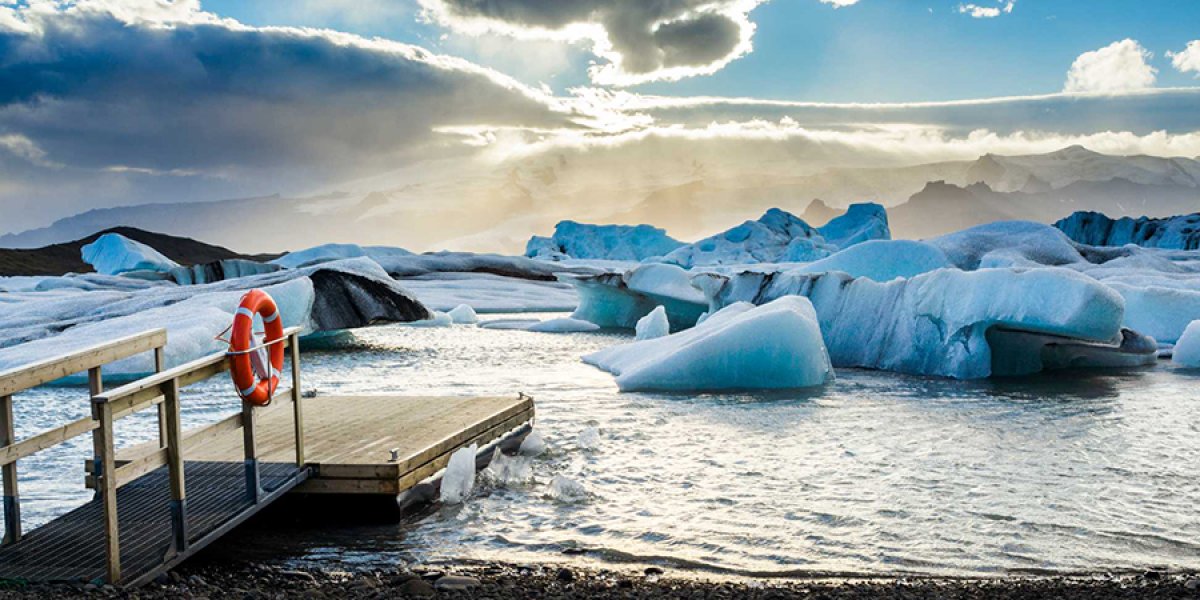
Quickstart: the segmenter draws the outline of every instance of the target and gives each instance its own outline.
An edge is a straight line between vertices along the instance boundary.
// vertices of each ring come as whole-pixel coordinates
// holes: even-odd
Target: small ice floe
[[[460,504],[469,496],[474,486],[476,474],[476,456],[478,452],[478,446],[473,444],[468,447],[462,448],[453,453],[450,458],[442,478],[440,497],[441,502],[445,504]]]
[[[564,317],[539,322],[529,327],[527,331],[546,333],[564,333],[587,332],[595,331],[601,329],[598,325],[584,320]]]
[[[635,326],[636,340],[646,340],[658,338],[666,336],[670,334],[670,326],[666,311],[664,307],[660,305],[645,316],[638,320]]]
[[[525,438],[522,442],[519,448],[518,453],[523,456],[531,457],[538,456],[546,452],[547,445],[543,436],[539,431],[533,429]]]
[[[461,304],[448,312],[447,314],[455,324],[466,325],[477,324],[479,320],[477,313],[470,305],[465,304]]]
[[[806,297],[786,296],[761,306],[738,302],[721,310],[696,327],[673,335],[615,346],[584,357],[584,361],[616,375],[617,386],[623,391],[675,391],[800,388],[821,385],[835,377],[813,306]]]
[[[589,450],[595,450],[600,446],[601,438],[599,429],[594,426],[590,426],[581,431],[577,437],[576,444],[580,449]]]
[[[499,330],[510,330],[525,331],[540,322],[534,319],[495,319],[479,323],[479,327],[486,329]]]
[[[1200,320],[1194,320],[1188,324],[1174,348],[1172,362],[1182,366],[1192,368],[1200,368]]]
[[[556,475],[551,481],[547,489],[546,496],[563,503],[572,504],[582,502],[587,499],[587,490],[582,484],[562,475]]]
[[[416,327],[446,327],[452,325],[456,321],[448,314],[443,312],[433,311],[433,318],[404,323],[405,326]]]
[[[485,479],[496,487],[506,487],[523,485],[533,479],[532,468],[529,457],[520,455],[510,456],[504,454],[500,449],[496,448],[489,464],[484,473]]]

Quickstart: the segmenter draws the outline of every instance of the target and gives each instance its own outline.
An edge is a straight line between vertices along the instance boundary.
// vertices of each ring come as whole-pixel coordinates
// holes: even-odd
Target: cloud
[[[836,8],[840,8],[857,4],[860,0],[820,0],[821,3],[833,5],[835,9]]]
[[[1157,69],[1148,64],[1153,55],[1136,41],[1131,39],[1126,39],[1097,50],[1083,53],[1073,63],[1068,73],[1064,91],[1071,92],[1104,92],[1108,93],[1142,89],[1152,87],[1156,80]]]
[[[603,120],[601,116],[499,73],[456,58],[434,54],[416,46],[322,30],[247,26],[201,11],[196,1],[126,0],[89,0],[66,4],[40,2],[0,7],[0,137],[0,177],[67,194],[84,193],[78,201],[98,205],[162,200],[163,186],[143,184],[151,176],[221,181],[237,185],[204,186],[204,190],[251,193],[292,190],[328,180],[353,177],[464,149],[457,141],[435,133],[438,127],[483,123],[512,127],[570,129]],[[88,178],[106,182],[89,195]],[[61,172],[39,174],[52,165]]]
[[[1195,40],[1188,43],[1185,49],[1179,53],[1167,51],[1167,56],[1171,58],[1173,67],[1181,73],[1195,72],[1200,77],[1200,40]]]
[[[591,51],[606,62],[590,67],[589,74],[593,82],[603,85],[628,86],[652,81],[673,80],[713,73],[752,50],[751,39],[756,28],[747,15],[764,0],[648,0],[633,2],[624,0],[492,0],[485,2],[474,0],[420,0],[428,19],[468,35],[495,33],[526,39],[549,39],[590,44]],[[849,4],[844,0],[832,0],[837,6]]]
[[[1002,14],[1012,13],[1016,4],[1015,0],[998,0],[1000,6],[982,6],[974,4],[962,4],[958,5],[957,10],[960,14],[966,14],[974,18],[994,18],[998,17]]]

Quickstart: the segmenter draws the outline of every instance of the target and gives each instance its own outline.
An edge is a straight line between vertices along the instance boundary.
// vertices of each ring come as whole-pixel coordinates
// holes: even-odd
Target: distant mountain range
[[[434,163],[348,184],[345,189],[304,198],[269,197],[198,203],[149,205],[96,210],[60,220],[45,228],[0,236],[0,247],[38,247],[80,238],[111,227],[127,226],[202,239],[247,252],[279,252],[329,242],[393,245],[418,250],[450,249],[520,253],[530,235],[548,233],[562,218],[595,223],[647,223],[666,228],[675,239],[696,240],[779,206],[819,226],[854,202],[875,201],[888,207],[893,236],[919,239],[999,219],[1024,219],[1050,223],[1082,209],[1114,216],[1162,216],[1200,212],[1200,159],[1110,156],[1073,146],[1052,153],[1026,156],[985,155],[973,161],[950,161],[911,166],[867,168],[827,168],[796,174],[797,164],[768,164],[755,173],[666,158],[633,173],[581,157],[547,156],[488,167]]]

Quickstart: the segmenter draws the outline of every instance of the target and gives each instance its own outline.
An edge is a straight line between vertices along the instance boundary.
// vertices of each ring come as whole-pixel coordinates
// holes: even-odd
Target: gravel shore
[[[563,599],[578,598],[782,599],[786,598],[825,599],[1007,599],[1200,598],[1200,574],[1149,572],[1139,575],[968,580],[940,579],[810,580],[768,580],[699,578],[687,573],[669,573],[655,567],[638,570],[597,570],[564,565],[517,566],[500,564],[351,573],[342,571],[293,570],[271,566],[239,564],[202,563],[185,566],[135,591],[95,585],[24,585],[19,582],[0,582],[0,599],[21,598],[241,599],[248,600],[283,598],[478,598],[482,599],[535,598]]]

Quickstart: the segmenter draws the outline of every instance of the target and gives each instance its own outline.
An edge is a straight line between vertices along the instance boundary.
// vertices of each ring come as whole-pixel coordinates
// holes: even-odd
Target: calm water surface
[[[1195,392],[1200,376],[1169,367],[1104,374],[1073,373],[1016,380],[962,382],[842,369],[835,383],[812,393],[692,396],[618,393],[610,376],[579,362],[580,355],[630,339],[622,334],[544,334],[463,327],[427,329],[388,325],[357,332],[351,348],[305,352],[305,386],[325,393],[471,395],[530,393],[538,402],[538,426],[551,450],[531,463],[530,480],[499,482],[483,479],[465,506],[427,510],[398,524],[302,531],[289,550],[290,560],[323,564],[488,559],[524,562],[559,559],[564,548],[581,547],[600,560],[653,560],[745,573],[854,572],[983,575],[1007,572],[1086,571],[1164,566],[1200,569],[1200,401]],[[25,515],[34,525],[84,500],[82,465],[90,439],[21,462]],[[18,397],[18,422],[27,435],[87,410],[83,389],[48,387]],[[185,401],[187,425],[214,420],[234,409],[230,399],[212,400],[202,387],[190,389]],[[149,415],[121,422],[118,436],[125,445],[148,439],[155,429]],[[549,483],[559,475],[583,485],[587,497],[570,501],[554,498]],[[579,435],[594,426],[600,433],[598,446],[580,442]],[[226,392],[230,384],[222,378],[207,387]]]

